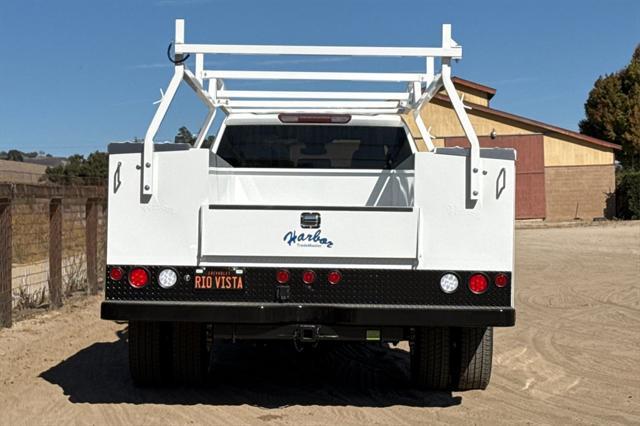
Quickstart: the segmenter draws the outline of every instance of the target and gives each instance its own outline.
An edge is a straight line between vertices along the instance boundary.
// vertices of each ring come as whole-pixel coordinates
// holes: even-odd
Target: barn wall
[[[613,149],[583,142],[574,138],[554,134],[553,136],[539,134],[540,129],[527,124],[514,121],[507,118],[485,117],[481,111],[468,110],[469,118],[477,133],[482,139],[481,146],[500,146],[496,141],[482,136],[488,135],[495,129],[499,139],[506,138],[515,141],[522,137],[525,143],[528,139],[527,135],[537,135],[543,148],[535,152],[544,152],[544,168],[534,172],[525,170],[519,165],[517,204],[519,207],[518,218],[542,217],[550,221],[572,220],[576,218],[588,220],[598,217],[608,217],[613,199],[611,195],[615,188],[614,154]],[[425,105],[421,113],[427,127],[436,138],[433,142],[436,147],[445,146],[445,137],[447,146],[454,144],[465,145],[459,142],[464,133],[452,108],[435,102]],[[420,135],[411,116],[404,117],[413,135]],[[524,145],[520,144],[517,157],[521,159],[528,154],[529,142]],[[426,149],[422,139],[415,138],[420,151]],[[544,193],[535,190],[531,188],[544,188]],[[465,99],[471,102],[469,95],[465,95]]]
[[[436,147],[444,147],[444,137],[463,136],[464,132],[452,108],[432,103],[428,103],[422,110],[421,115],[427,128],[431,127],[431,134],[437,138],[433,142]],[[507,120],[503,121],[498,121],[469,113],[469,118],[475,130],[477,135],[489,135],[494,129],[498,135],[513,135],[530,134],[537,133],[532,129],[526,129],[514,123],[509,123]],[[405,120],[414,138],[419,138],[419,132],[411,115],[405,115]]]
[[[493,139],[487,136],[479,137],[480,147],[514,148],[517,150],[516,171],[516,219],[541,219],[545,217],[545,179],[543,134],[532,134],[530,135],[500,136]],[[446,138],[446,146],[469,146],[467,139],[463,137]]]
[[[613,213],[613,193],[615,189],[615,171],[613,165],[594,165],[590,166],[562,166],[545,168],[546,206],[546,221],[557,221],[578,219],[589,220],[599,217],[611,217]]]
[[[486,93],[479,91],[464,87],[466,88],[457,88],[458,96],[462,98],[465,103],[467,102],[489,107],[489,101]],[[447,94],[444,91],[440,93]]]
[[[614,156],[612,149],[582,142],[566,137],[544,135],[545,166],[606,165],[613,164]],[[444,137],[463,136],[464,132],[453,110],[449,107],[431,103],[423,107],[422,116],[427,128],[431,127],[431,134],[437,138],[432,142],[439,147],[444,146]],[[498,135],[517,135],[538,133],[540,131],[507,119],[497,120],[470,113],[469,117],[477,135],[489,135],[494,129]],[[406,121],[413,135],[419,137],[419,132],[411,116],[406,116]]]
[[[558,137],[544,136],[545,166],[571,166],[594,165],[612,165],[614,161],[614,154],[611,148],[602,147],[592,144],[581,143],[574,140],[564,139]]]
[[[437,137],[460,136],[465,134],[452,108],[434,103],[428,103],[422,111],[422,116],[427,128],[431,126],[433,135]],[[507,120],[499,121],[470,113],[469,118],[475,130],[478,135],[489,135],[495,129],[498,135],[528,134],[533,133],[533,129],[526,129],[516,123],[511,123]]]

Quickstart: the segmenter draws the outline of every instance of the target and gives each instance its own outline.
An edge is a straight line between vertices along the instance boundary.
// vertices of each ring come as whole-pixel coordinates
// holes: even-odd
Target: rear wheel
[[[173,351],[172,364],[173,378],[176,383],[192,385],[203,383],[206,377],[209,361],[209,352],[207,349],[207,334],[206,324],[201,323],[179,322],[173,323]]]
[[[465,328],[455,329],[453,333],[454,353],[452,357],[453,383],[453,387],[458,390],[462,390],[486,389],[490,381],[492,365],[493,333],[493,327],[481,327],[479,328]]]
[[[129,363],[131,376],[135,384],[140,386],[151,385],[157,385],[165,383],[167,379],[167,368],[170,361],[169,324],[158,322],[130,321],[128,329]]]
[[[417,387],[434,390],[444,390],[450,388],[450,332],[449,328],[441,327],[418,327],[415,331],[415,338],[411,348],[410,358],[411,362],[411,377],[413,382]]]

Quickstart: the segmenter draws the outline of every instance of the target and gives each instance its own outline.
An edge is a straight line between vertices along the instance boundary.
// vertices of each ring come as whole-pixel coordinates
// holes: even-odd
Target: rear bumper
[[[223,324],[305,324],[381,326],[398,326],[402,327],[431,326],[473,327],[486,326],[506,327],[515,325],[515,309],[508,307],[419,306],[369,305],[336,305],[314,304],[264,303],[185,302],[104,301],[101,306],[101,318],[109,320],[178,321],[209,322]]]

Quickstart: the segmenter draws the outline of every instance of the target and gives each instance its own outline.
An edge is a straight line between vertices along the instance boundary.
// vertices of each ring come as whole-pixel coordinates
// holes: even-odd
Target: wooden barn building
[[[555,126],[492,108],[489,103],[497,91],[493,88],[455,77],[453,81],[467,109],[468,114],[483,147],[512,147],[517,150],[516,177],[516,219],[544,219],[550,221],[587,220],[613,215],[615,182],[614,151],[620,149],[618,145]],[[434,137],[433,144],[440,147],[469,146],[447,95],[439,94],[420,111],[424,121]],[[411,119],[406,118],[414,135],[420,135]],[[424,142],[417,138],[418,145]]]

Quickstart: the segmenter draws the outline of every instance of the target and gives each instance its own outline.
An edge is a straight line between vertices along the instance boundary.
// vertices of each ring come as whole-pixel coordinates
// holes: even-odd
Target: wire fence
[[[61,306],[68,297],[77,294],[96,293],[103,284],[106,249],[106,215],[105,188],[97,186],[75,186],[11,183],[0,183],[0,326],[11,325],[12,312],[20,310]]]

